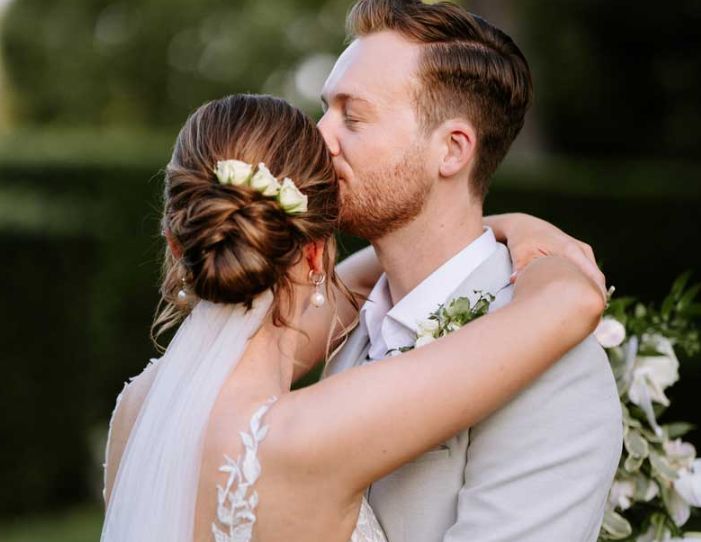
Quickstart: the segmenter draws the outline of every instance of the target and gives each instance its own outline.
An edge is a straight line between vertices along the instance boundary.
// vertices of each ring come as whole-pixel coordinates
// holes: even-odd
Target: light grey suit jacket
[[[446,442],[373,484],[368,491],[369,500],[391,542],[596,542],[607,496],[620,458],[622,442],[621,410],[616,387],[605,353],[593,338],[589,337],[504,407],[477,425],[456,435]],[[462,296],[475,297],[474,290],[488,291],[498,296],[490,310],[499,309],[512,299],[512,288],[509,284],[512,267],[508,249],[500,244],[496,252],[457,287],[449,299]],[[365,362],[369,346],[367,331],[360,325],[351,335],[342,350],[328,364],[325,374],[330,375]]]

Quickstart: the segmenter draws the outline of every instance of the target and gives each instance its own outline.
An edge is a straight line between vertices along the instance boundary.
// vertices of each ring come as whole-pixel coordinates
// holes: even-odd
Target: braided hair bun
[[[177,304],[177,296],[184,276],[192,293],[198,298],[217,303],[242,303],[250,307],[255,297],[266,290],[278,291],[292,287],[288,271],[301,259],[303,246],[313,241],[332,240],[339,213],[338,185],[331,157],[314,122],[303,113],[280,98],[256,95],[233,95],[204,104],[189,117],[178,136],[165,175],[163,228],[181,250],[179,259],[167,248],[161,290],[163,298],[173,309]],[[214,172],[217,161],[234,159],[253,164],[263,162],[277,179],[291,178],[308,200],[306,212],[292,215],[286,213],[277,201],[246,185],[221,184]],[[153,324],[162,327],[159,333],[171,325],[173,310],[166,309]],[[327,274],[332,278],[331,259],[327,257]],[[274,305],[274,316],[280,318],[279,308]]]

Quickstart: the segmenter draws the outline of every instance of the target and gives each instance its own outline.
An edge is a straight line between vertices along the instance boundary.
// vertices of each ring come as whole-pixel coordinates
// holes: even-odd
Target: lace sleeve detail
[[[216,521],[212,523],[212,532],[216,542],[250,542],[252,535],[252,530],[256,520],[255,511],[258,504],[258,493],[252,488],[261,473],[261,468],[257,455],[259,445],[268,433],[268,426],[261,425],[262,418],[277,398],[272,397],[254,413],[250,421],[248,433],[240,432],[241,437],[244,447],[244,451],[235,461],[225,454],[226,463],[219,467],[219,471],[228,473],[228,478],[224,487],[217,485],[217,519],[223,528],[218,527]]]

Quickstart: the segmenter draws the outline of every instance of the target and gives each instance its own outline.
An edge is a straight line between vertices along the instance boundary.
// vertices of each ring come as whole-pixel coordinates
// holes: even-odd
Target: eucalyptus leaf
[[[639,458],[644,458],[648,456],[649,452],[649,444],[643,437],[640,432],[634,429],[630,429],[624,433],[624,446],[631,456]]]
[[[666,458],[653,451],[649,456],[650,463],[655,473],[665,482],[670,483],[678,478],[677,471],[671,466]]]
[[[608,536],[608,540],[621,540],[626,538],[632,534],[632,526],[622,515],[608,509],[605,513],[602,527],[604,531]]]
[[[627,472],[632,474],[637,473],[640,469],[645,459],[645,458],[641,457],[637,457],[629,455],[625,460],[624,464],[624,468]]]
[[[695,425],[690,423],[684,422],[673,422],[662,427],[666,430],[668,438],[673,439],[680,437],[695,429],[696,427]]]

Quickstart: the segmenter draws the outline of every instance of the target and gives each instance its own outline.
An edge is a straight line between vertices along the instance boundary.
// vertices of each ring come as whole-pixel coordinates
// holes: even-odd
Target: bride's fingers
[[[597,266],[593,250],[588,244],[577,241],[572,238],[569,242],[561,246],[559,250],[549,251],[542,248],[532,249],[526,253],[524,252],[514,255],[514,271],[509,281],[513,284],[516,281],[520,272],[531,262],[541,256],[554,255],[559,255],[565,257],[575,264],[580,270],[584,274],[597,285],[604,299],[607,299],[606,280],[605,276]]]
[[[590,278],[600,287],[606,299],[608,296],[608,292],[606,288],[606,278],[605,276],[598,266],[596,258],[593,249],[589,244],[580,241],[580,247],[591,264],[588,268]]]
[[[586,245],[586,247],[577,247],[577,249],[570,249],[567,254],[568,258],[575,263],[584,274],[597,285],[604,300],[608,299],[607,298],[606,280],[605,276],[597,266],[592,249]]]

